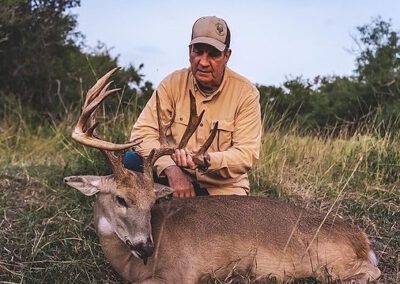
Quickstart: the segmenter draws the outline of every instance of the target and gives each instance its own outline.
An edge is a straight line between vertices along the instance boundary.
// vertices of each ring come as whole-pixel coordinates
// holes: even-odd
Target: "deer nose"
[[[146,243],[142,242],[135,245],[134,245],[129,241],[126,242],[130,249],[136,252],[140,258],[145,259],[146,259],[151,256],[154,252],[154,245],[152,241],[150,240],[149,239]]]

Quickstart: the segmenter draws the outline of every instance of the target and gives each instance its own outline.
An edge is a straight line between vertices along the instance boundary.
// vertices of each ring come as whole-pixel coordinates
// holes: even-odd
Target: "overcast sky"
[[[286,79],[301,76],[305,79],[311,79],[318,75],[351,75],[354,69],[355,55],[352,51],[358,48],[351,37],[358,34],[355,27],[371,23],[372,19],[380,15],[385,22],[391,19],[395,30],[400,30],[400,0],[277,0],[273,1],[265,0],[204,0],[200,1],[166,0],[137,1],[133,0],[81,0],[81,7],[73,9],[72,13],[77,15],[79,29],[86,37],[86,45],[95,47],[98,41],[105,43],[113,55],[119,55],[119,64],[125,66],[130,63],[136,66],[144,64],[143,73],[146,79],[157,85],[161,79],[173,71],[188,66],[188,46],[193,22],[201,16],[212,15],[224,18],[227,22],[232,34],[231,47],[233,52],[228,65],[236,71],[249,78],[252,82],[267,85],[281,85]]]

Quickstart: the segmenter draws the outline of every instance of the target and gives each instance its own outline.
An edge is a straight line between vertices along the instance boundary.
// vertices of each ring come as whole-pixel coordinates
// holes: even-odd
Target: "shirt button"
[[[203,123],[200,123],[200,127],[203,127]]]
[[[184,118],[180,117],[180,121],[184,120],[182,119]]]

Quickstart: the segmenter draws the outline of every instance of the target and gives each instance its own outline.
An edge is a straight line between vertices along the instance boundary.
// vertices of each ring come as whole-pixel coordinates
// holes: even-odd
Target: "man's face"
[[[191,69],[197,81],[201,86],[204,90],[208,90],[212,91],[218,88],[222,81],[225,68],[231,54],[231,50],[229,49],[221,52],[212,46],[207,44],[199,43],[193,45],[189,47],[190,55],[190,59]]]

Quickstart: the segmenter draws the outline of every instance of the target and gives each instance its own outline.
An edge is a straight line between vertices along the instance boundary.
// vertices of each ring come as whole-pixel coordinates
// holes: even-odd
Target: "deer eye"
[[[125,199],[119,196],[116,196],[116,200],[118,204],[124,207],[128,207],[127,203],[126,203]]]

